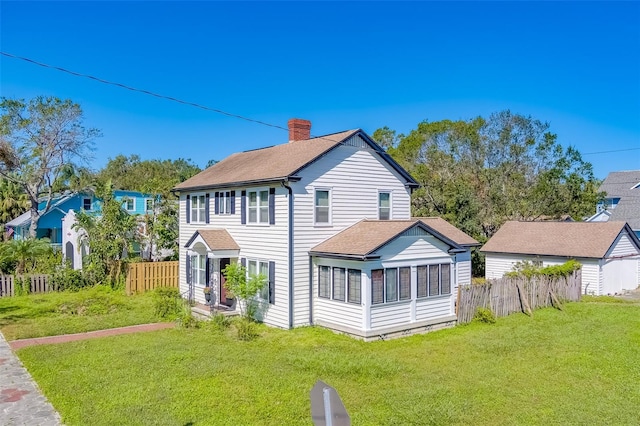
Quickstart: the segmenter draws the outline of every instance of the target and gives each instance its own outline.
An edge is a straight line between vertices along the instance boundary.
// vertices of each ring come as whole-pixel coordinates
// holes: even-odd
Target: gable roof
[[[632,240],[640,246],[636,236],[626,223],[613,221],[605,222],[524,222],[510,221],[505,223],[481,249],[482,252],[523,254],[583,258],[603,258],[622,231],[626,230]]]
[[[210,251],[227,250],[240,250],[239,246],[226,229],[198,229],[192,236],[185,245],[188,249],[194,241],[199,237],[200,235]]]
[[[325,255],[329,254],[344,257],[352,257],[364,259],[371,256],[376,251],[413,227],[419,227],[449,245],[454,249],[461,250],[472,241],[478,243],[467,235],[440,218],[424,218],[433,226],[429,226],[423,219],[413,219],[405,220],[363,220],[337,234],[314,247],[310,250],[310,254]]]
[[[620,198],[616,207],[609,210],[611,214],[610,220],[615,221],[626,221],[633,230],[640,230],[640,187],[636,187],[640,182],[640,170],[633,171],[627,171],[611,172],[605,179],[598,190],[607,192],[607,198]]]
[[[286,179],[294,180],[299,179],[296,173],[339,145],[357,134],[361,136],[378,154],[406,179],[408,186],[418,186],[417,182],[365,133],[359,129],[355,129],[309,139],[290,142],[270,147],[242,152],[233,154],[189,179],[177,185],[174,190],[191,190],[257,183],[280,181]]]

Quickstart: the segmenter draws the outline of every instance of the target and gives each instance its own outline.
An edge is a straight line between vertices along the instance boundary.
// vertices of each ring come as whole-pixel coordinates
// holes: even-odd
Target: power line
[[[633,148],[614,150],[602,151],[596,152],[584,153],[581,155],[589,155],[602,154],[609,153],[622,152],[629,151],[640,150],[640,147],[636,147],[638,148]]]
[[[283,130],[288,131],[288,128],[243,116],[231,113],[218,109],[205,106],[200,104],[182,100],[177,98],[160,94],[146,90],[133,87],[120,83],[114,82],[90,75],[73,71],[60,67],[47,64],[28,58],[0,51],[1,55],[31,63],[42,67],[57,70],[75,76],[90,79],[105,84],[115,86],[132,91],[137,92],[178,103],[231,117],[236,118],[266,126]]]

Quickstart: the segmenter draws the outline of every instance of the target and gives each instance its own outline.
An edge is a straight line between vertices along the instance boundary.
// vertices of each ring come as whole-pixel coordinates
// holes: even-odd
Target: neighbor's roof
[[[312,248],[310,252],[316,254],[327,254],[358,257],[364,258],[414,226],[420,226],[428,232],[456,248],[467,245],[478,244],[475,240],[440,218],[414,218],[407,220],[363,220],[337,234]]]
[[[632,229],[636,230],[640,229],[640,197],[623,197],[614,209],[609,210],[610,214],[610,221],[626,221]]]
[[[606,192],[608,198],[618,197],[633,196],[640,197],[640,188],[632,189],[640,183],[640,170],[634,170],[632,171],[621,171],[608,173],[608,175],[602,183],[599,190]]]
[[[622,230],[626,228],[632,239],[636,239],[633,233],[626,223],[613,221],[605,222],[524,222],[510,221],[505,223],[481,249],[482,252],[523,254],[583,258],[603,258]]]
[[[199,229],[194,234],[185,245],[185,247],[189,247],[194,240],[200,235],[208,247],[208,249],[212,251],[221,250],[240,250],[239,246],[230,234],[224,229]]]
[[[200,189],[280,180],[293,177],[300,170],[341,143],[358,133],[365,134],[359,129],[355,129],[318,137],[306,140],[294,141],[270,147],[237,153],[230,156],[176,186],[174,190],[195,189]],[[380,149],[380,154],[407,179],[408,183],[417,186],[412,177]]]
[[[5,224],[6,226],[15,227],[20,227],[25,226],[30,223],[31,219],[31,213],[32,212],[28,211],[24,213],[13,219]]]

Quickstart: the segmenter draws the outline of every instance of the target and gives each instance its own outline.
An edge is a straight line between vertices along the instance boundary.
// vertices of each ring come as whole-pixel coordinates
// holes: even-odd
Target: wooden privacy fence
[[[504,277],[500,279],[490,280],[480,285],[467,285],[459,287],[457,322],[461,324],[470,322],[479,308],[489,308],[496,317],[506,316],[512,313],[519,312],[531,313],[533,309],[550,306],[559,306],[561,301],[579,301],[581,296],[581,270],[578,270],[566,277],[558,277],[536,276],[531,278],[521,277]]]
[[[49,275],[39,274],[41,275],[32,275],[20,276],[17,278],[26,279],[30,279],[30,284],[29,293],[44,293],[57,290],[57,286],[50,283],[50,279]],[[15,286],[18,280],[12,275],[0,275],[0,297],[12,296],[16,295]]]
[[[179,287],[178,267],[179,261],[167,261],[165,262],[148,262],[132,263],[128,265],[128,271],[126,281],[126,292],[128,295],[145,292],[160,287]]]

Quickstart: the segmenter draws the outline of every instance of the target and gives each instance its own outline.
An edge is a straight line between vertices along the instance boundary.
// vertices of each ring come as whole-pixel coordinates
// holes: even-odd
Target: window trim
[[[136,201],[135,197],[134,197],[124,196],[121,201],[124,203],[124,209],[128,212],[135,212],[136,210]],[[130,210],[128,207],[128,203],[130,202],[132,203],[132,207]]]
[[[327,265],[318,265],[318,297],[323,299],[330,300],[331,298],[332,277],[331,276],[331,267]],[[326,284],[326,295],[323,295],[321,291],[321,279],[322,275],[321,270],[326,267],[326,275],[328,280]]]
[[[362,269],[358,269],[346,267],[319,264],[317,267],[317,297],[326,300],[328,300],[339,303],[347,303],[358,306],[362,306]],[[344,298],[340,299],[335,297],[335,285],[334,276],[336,270],[342,270],[344,273]],[[359,284],[358,301],[352,301],[349,296],[352,283],[351,284],[350,273],[356,272],[359,278]],[[328,281],[326,283],[326,295],[322,294],[321,287],[322,272],[323,268],[326,272]]]
[[[154,211],[154,199],[152,198],[145,198],[145,212],[150,212]],[[152,203],[150,209],[148,205],[150,201]]]
[[[92,211],[93,209],[93,203],[91,197],[83,197],[82,202],[82,209],[85,211]],[[85,201],[89,201],[89,209],[85,208]]]
[[[270,196],[268,187],[263,187],[259,188],[255,188],[250,190],[246,190],[246,224],[253,226],[270,226],[269,196]],[[251,214],[250,214],[252,207],[250,205],[250,197],[252,193],[256,193],[256,206],[254,208],[256,212],[256,221],[251,221]],[[260,202],[260,195],[263,191],[267,194],[266,205],[261,207]],[[260,210],[265,207],[267,211],[267,216],[266,221],[260,221]]]
[[[454,263],[446,262],[439,263],[419,264],[416,271],[417,289],[416,300],[431,299],[451,296],[453,293],[454,272],[455,273]],[[431,266],[438,266],[438,294],[430,294],[430,286],[431,282],[430,269]],[[420,292],[418,276],[420,267],[426,267],[426,295],[422,296],[418,296]],[[442,265],[449,265],[449,293],[442,293]]]
[[[318,187],[314,188],[313,195],[313,222],[315,227],[328,227],[332,226],[332,211],[333,213],[332,204],[332,189],[327,187]],[[325,206],[317,206],[317,192],[323,192],[327,192],[328,196],[328,218],[327,222],[317,222],[317,208]]]
[[[195,251],[189,256],[191,257],[190,261],[191,275],[191,282],[193,285],[206,286],[207,277],[206,276],[206,263],[208,260],[207,254],[201,254]],[[205,263],[203,269],[200,269],[199,262],[200,258],[204,258]],[[198,282],[200,277],[200,272],[203,272],[204,278],[204,282]]]
[[[393,218],[392,214],[393,198],[393,191],[389,190],[378,190],[377,205],[377,216],[378,220],[392,220]],[[388,219],[381,219],[380,210],[381,212],[381,200],[380,198],[381,194],[388,194],[389,196],[389,215]]]
[[[189,208],[190,224],[206,224],[206,206],[207,198],[205,192],[194,193],[190,194],[190,204]],[[195,201],[200,199],[201,196],[203,200],[202,202],[202,206],[195,207],[196,205]],[[202,217],[196,217],[194,218],[193,212],[196,208],[198,212],[198,216],[202,213]]]

